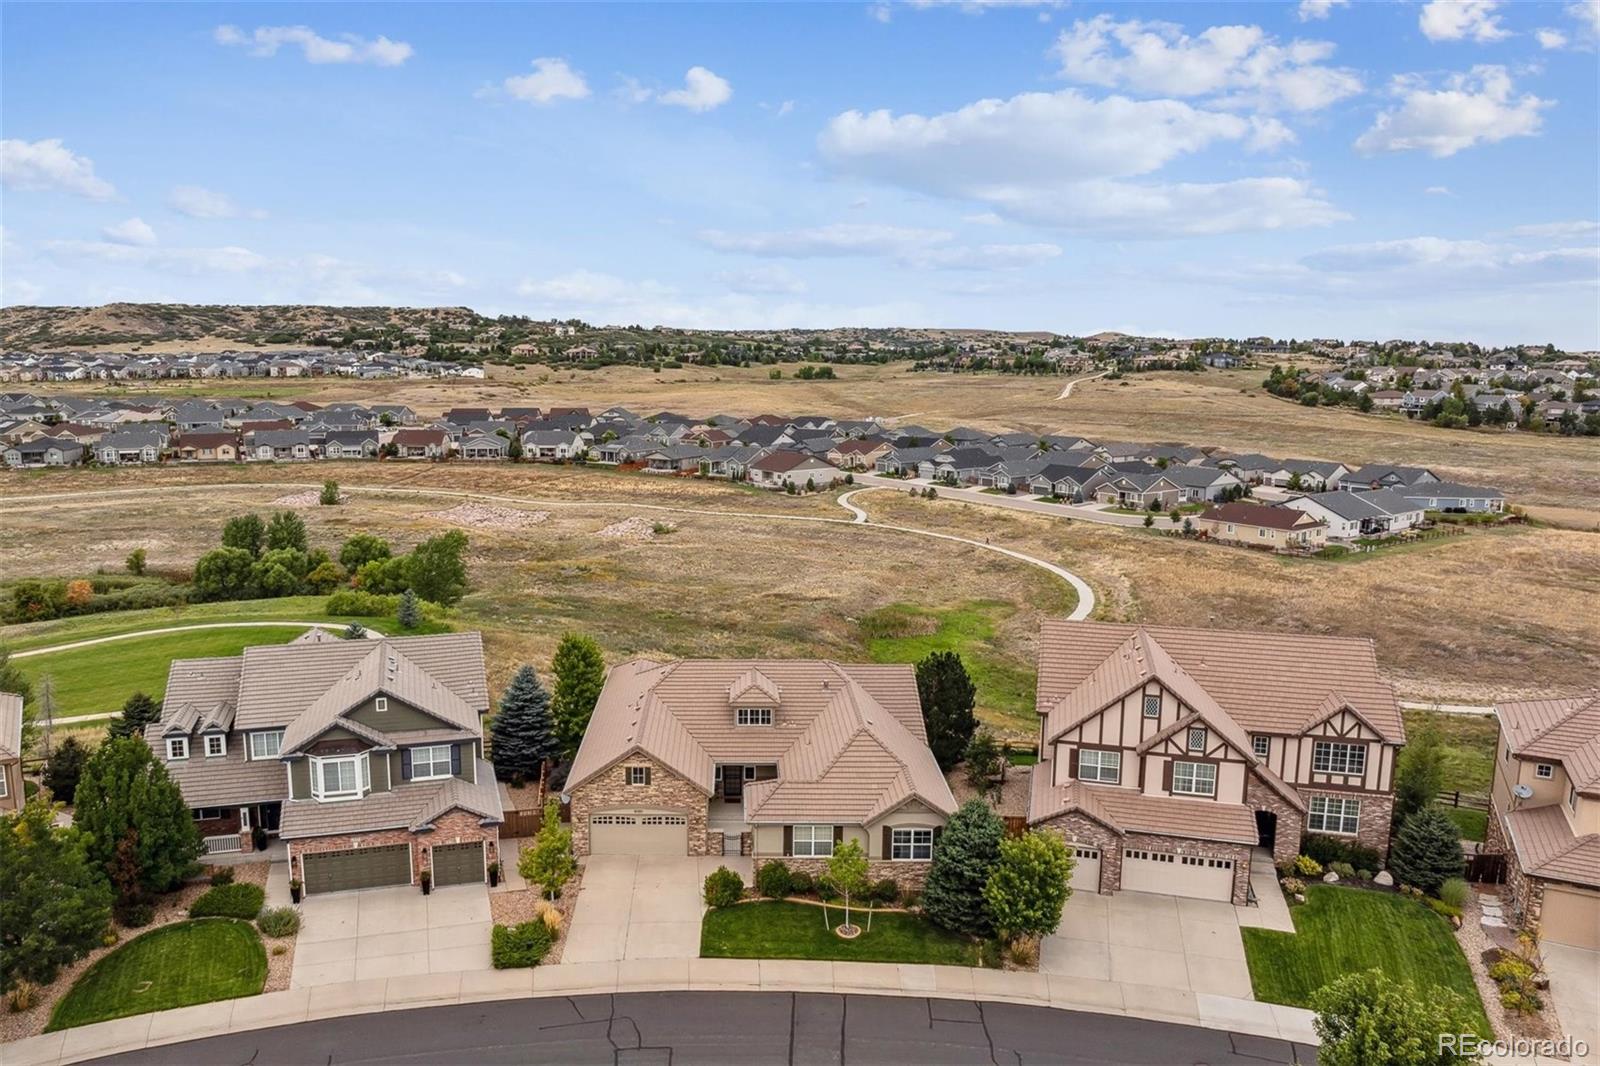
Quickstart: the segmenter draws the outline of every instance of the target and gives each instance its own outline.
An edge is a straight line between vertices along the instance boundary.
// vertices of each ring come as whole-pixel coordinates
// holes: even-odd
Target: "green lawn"
[[[261,993],[266,978],[267,958],[259,937],[250,923],[229,919],[205,919],[175,923],[141,935],[102,958],[83,974],[55,1007],[47,1032],[150,1012]]]
[[[1322,884],[1308,885],[1308,903],[1291,909],[1296,934],[1245,927],[1241,929],[1255,996],[1258,1000],[1308,1008],[1313,992],[1346,973],[1377,967],[1392,979],[1409,983],[1420,990],[1442,986],[1460,993],[1468,1002],[1484,1035],[1491,1033],[1467,962],[1447,921],[1416,901],[1394,894]]]
[[[1499,726],[1492,715],[1474,715],[1448,714],[1424,710],[1405,710],[1403,714],[1407,733],[1414,736],[1429,724],[1441,733],[1444,758],[1443,789],[1486,797],[1491,789]]]
[[[1486,837],[1487,812],[1482,810],[1444,806],[1442,810],[1459,827],[1461,838],[1465,840],[1482,842]]]
[[[828,928],[824,928],[824,910],[818,906],[782,901],[762,901],[709,911],[702,922],[701,956],[709,958],[772,958],[944,964],[966,966],[978,966],[978,945],[969,939],[946,931],[920,918],[904,913],[876,913],[872,919],[872,929],[853,940],[844,940],[829,930],[843,923],[844,908],[829,905],[826,912]],[[852,922],[866,929],[866,911],[852,907]]]

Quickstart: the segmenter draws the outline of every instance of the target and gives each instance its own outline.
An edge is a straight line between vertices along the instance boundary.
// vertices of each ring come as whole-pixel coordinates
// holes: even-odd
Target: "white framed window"
[[[1540,763],[1536,765],[1535,774],[1536,778],[1548,780],[1553,778],[1553,764]]]
[[[1313,749],[1313,771],[1318,772],[1358,775],[1365,773],[1366,745],[1324,741],[1315,741]]]
[[[792,829],[792,854],[797,857],[829,857],[833,856],[834,840],[832,825],[794,825]]]
[[[434,745],[412,748],[411,758],[412,780],[427,780],[451,776],[451,749],[449,745]]]
[[[1252,735],[1252,745],[1253,753],[1259,758],[1267,758],[1270,751],[1270,737],[1263,735]]]
[[[1308,804],[1307,828],[1313,831],[1349,835],[1357,833],[1359,826],[1360,800],[1323,797],[1311,797]]]
[[[225,735],[215,734],[209,734],[204,739],[206,758],[212,758],[225,756],[227,747]]]
[[[166,744],[167,760],[180,760],[187,759],[189,755],[189,746],[188,737],[168,737]]]
[[[0,768],[0,798],[5,798],[9,796],[9,784],[8,775],[4,772],[3,768]]]
[[[1186,747],[1189,752],[1197,752],[1202,753],[1206,750],[1207,738],[1207,730],[1203,727],[1191,727],[1187,730]]]
[[[650,784],[650,767],[630,766],[627,770],[627,784],[631,786],[644,786]]]
[[[1114,784],[1120,782],[1120,752],[1080,749],[1078,753],[1078,775],[1079,780],[1106,782]]]
[[[348,799],[358,798],[370,789],[370,769],[367,753],[358,755],[333,758],[312,758],[310,768],[312,797],[321,800]]]
[[[223,816],[223,808],[219,807],[207,807],[194,809],[193,808],[192,815],[195,820],[200,821],[221,819]]]
[[[769,726],[773,724],[773,712],[772,708],[741,707],[736,710],[736,724],[742,726]]]
[[[386,712],[388,709],[388,701],[387,697],[380,696],[375,698],[375,712]]]
[[[931,860],[933,841],[933,830],[929,828],[893,828],[891,832],[891,850],[890,859],[895,860]]]
[[[275,758],[280,754],[284,734],[283,730],[254,732],[249,734],[249,759],[254,760],[265,760]]]
[[[1161,697],[1157,694],[1148,694],[1143,697],[1143,715],[1147,718],[1159,718],[1161,711]]]
[[[1216,766],[1208,763],[1176,762],[1173,767],[1172,790],[1174,794],[1205,796],[1214,796],[1216,791]]]

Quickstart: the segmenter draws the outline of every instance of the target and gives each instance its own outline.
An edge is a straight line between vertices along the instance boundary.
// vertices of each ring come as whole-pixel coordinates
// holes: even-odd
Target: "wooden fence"
[[[528,809],[506,810],[500,830],[501,838],[528,837],[536,835],[542,825],[543,811],[538,808]],[[560,811],[560,821],[571,822],[571,804],[563,804]]]
[[[1506,857],[1502,854],[1479,854],[1468,856],[1465,874],[1465,880],[1476,883],[1504,884],[1506,880]]]
[[[1464,793],[1456,791],[1441,791],[1436,798],[1437,802],[1446,806],[1487,812],[1490,808],[1488,797]]]

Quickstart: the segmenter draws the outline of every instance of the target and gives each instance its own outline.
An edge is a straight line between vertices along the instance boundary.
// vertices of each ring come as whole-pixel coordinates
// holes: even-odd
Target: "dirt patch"
[[[473,503],[463,503],[445,510],[425,512],[423,517],[470,529],[509,531],[520,531],[542,524],[551,517],[548,511],[525,511],[513,508]]]
[[[1498,985],[1488,974],[1489,960],[1484,956],[1495,957],[1495,950],[1510,951],[1515,945],[1515,935],[1508,929],[1487,930],[1481,924],[1482,911],[1480,896],[1485,887],[1475,886],[1463,908],[1461,927],[1454,933],[1466,957],[1484,1008],[1492,1026],[1501,1038],[1520,1037],[1532,1039],[1548,1039],[1560,1033],[1560,1024],[1548,992],[1542,993],[1543,1007],[1538,1013],[1528,1014],[1508,1010],[1501,1003]]]
[[[608,525],[597,531],[595,535],[605,539],[643,541],[653,540],[657,535],[655,528],[656,523],[637,516]]]
[[[272,505],[278,507],[303,508],[321,506],[321,490],[314,489],[280,496],[272,501]],[[338,498],[340,504],[347,503],[350,499],[349,495],[341,493]]]
[[[990,790],[986,800],[1001,817],[1025,817],[1027,813],[1033,767],[1007,767],[1003,784]],[[961,804],[978,797],[978,791],[966,780],[964,769],[958,765],[945,776],[957,803]]]

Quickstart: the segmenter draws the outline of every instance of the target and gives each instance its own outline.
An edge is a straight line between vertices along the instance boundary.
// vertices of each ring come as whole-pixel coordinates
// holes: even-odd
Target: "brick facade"
[[[1120,887],[1121,837],[1100,823],[1080,814],[1068,813],[1040,823],[1035,828],[1053,830],[1061,834],[1065,840],[1095,847],[1102,851],[1098,894],[1110,895]]]
[[[249,832],[241,832],[241,821],[238,807],[224,808],[224,816],[220,818],[195,820],[196,829],[202,838],[240,834],[240,852],[253,852],[253,834]]]
[[[571,826],[575,853],[581,856],[590,854],[590,815],[596,812],[617,809],[643,808],[668,810],[684,814],[688,820],[688,854],[698,856],[712,854],[708,850],[708,795],[651,757],[636,753],[622,759],[571,791]],[[628,785],[626,771],[628,767],[649,767],[650,785]]]
[[[1301,787],[1296,789],[1309,806],[1311,798],[1318,796],[1341,799],[1354,798],[1360,800],[1360,816],[1356,842],[1363,846],[1377,850],[1386,863],[1388,853],[1393,814],[1394,799],[1392,793],[1378,793],[1316,790]],[[1349,836],[1326,834],[1347,841]],[[1307,832],[1318,832],[1309,828],[1309,818]]]
[[[499,826],[482,826],[478,815],[457,810],[440,817],[431,832],[414,833],[404,829],[393,829],[362,833],[316,837],[289,841],[288,846],[291,878],[304,882],[302,856],[322,852],[400,844],[411,844],[412,882],[416,883],[423,869],[431,869],[431,847],[436,844],[454,844],[481,840],[485,842],[486,862],[498,862]]]
[[[1101,851],[1100,892],[1106,895],[1121,889],[1122,848],[1231,860],[1233,864],[1232,902],[1238,906],[1247,903],[1250,874],[1251,850],[1249,846],[1135,833],[1117,834],[1095,821],[1077,813],[1068,813],[1041,823],[1036,827],[1058,831],[1067,840],[1098,847]]]
[[[1274,835],[1273,860],[1276,865],[1294,858],[1299,852],[1304,829],[1304,815],[1287,801],[1275,790],[1265,784],[1252,772],[1247,778],[1245,804],[1253,810],[1272,811],[1276,816],[1276,826]]]

